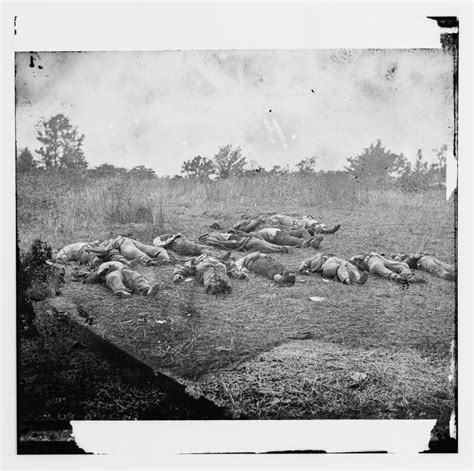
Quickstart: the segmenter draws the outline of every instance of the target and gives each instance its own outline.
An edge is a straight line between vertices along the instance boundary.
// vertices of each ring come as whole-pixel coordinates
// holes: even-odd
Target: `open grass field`
[[[421,273],[416,275],[427,280],[425,285],[412,285],[406,290],[385,280],[370,277],[365,286],[346,286],[314,276],[298,276],[294,287],[280,288],[270,281],[251,274],[248,282],[232,280],[233,294],[223,298],[207,296],[195,282],[174,285],[171,280],[172,267],[138,267],[144,275],[163,284],[158,299],[133,298],[124,300],[113,297],[105,287],[68,283],[62,291],[95,319],[90,328],[141,357],[144,361],[182,381],[192,391],[249,418],[309,419],[324,418],[436,418],[449,415],[455,401],[448,380],[451,342],[455,334],[455,284]],[[346,257],[374,250],[388,254],[400,251],[425,251],[446,262],[454,263],[455,231],[453,200],[447,202],[443,191],[405,194],[394,189],[367,191],[339,177],[261,177],[203,183],[188,181],[158,180],[132,183],[119,180],[67,180],[42,175],[19,178],[17,192],[19,246],[24,252],[35,238],[41,238],[57,249],[69,243],[126,234],[148,244],[159,233],[181,232],[193,240],[215,222],[228,229],[244,214],[271,213],[310,214],[328,224],[341,223],[340,232],[325,237],[320,250]],[[274,254],[275,258],[292,267],[315,252],[311,249],[295,249],[290,254]],[[311,295],[325,298],[320,303],[309,300]]]

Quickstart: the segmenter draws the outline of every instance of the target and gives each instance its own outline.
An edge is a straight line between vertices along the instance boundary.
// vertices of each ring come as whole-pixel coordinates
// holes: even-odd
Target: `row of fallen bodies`
[[[176,284],[194,276],[209,294],[224,294],[232,291],[229,277],[248,281],[248,272],[265,277],[280,285],[290,286],[295,283],[297,272],[303,274],[317,274],[337,280],[344,284],[365,284],[370,273],[406,285],[410,282],[425,282],[415,276],[414,270],[419,269],[446,280],[456,280],[455,272],[453,267],[427,254],[417,253],[399,253],[390,257],[374,252],[356,255],[347,260],[338,257],[333,254],[319,253],[300,262],[294,271],[266,254],[280,252],[286,253],[293,247],[308,247],[319,249],[323,238],[320,234],[334,234],[341,226],[328,227],[310,216],[295,217],[278,214],[267,217],[245,218],[227,232],[211,231],[199,237],[199,244],[188,240],[181,234],[162,235],[154,239],[153,245],[144,244],[136,240],[121,236],[104,241],[80,242],[66,246],[55,254],[54,261],[58,263],[76,262],[82,265],[73,270],[72,276],[75,281],[105,284],[116,296],[129,297],[133,293],[154,297],[159,291],[159,286],[152,283],[133,268],[138,264],[151,265],[174,264],[173,280]],[[249,254],[237,259],[231,255],[231,251],[251,251]],[[219,255],[214,248],[229,251],[224,255]],[[178,256],[189,257],[181,261]]]

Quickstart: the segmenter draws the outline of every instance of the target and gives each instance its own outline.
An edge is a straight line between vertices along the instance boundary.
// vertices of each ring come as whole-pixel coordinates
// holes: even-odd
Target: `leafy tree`
[[[437,176],[438,180],[445,181],[446,177],[446,163],[447,157],[448,147],[445,143],[440,148],[432,150],[436,153],[436,161],[431,164],[430,169],[432,173]]]
[[[282,167],[279,165],[274,165],[270,170],[268,173],[271,175],[281,176],[282,175],[286,175],[289,173],[289,169],[288,166],[284,167]]]
[[[231,176],[239,176],[243,174],[247,163],[246,157],[242,156],[242,152],[240,146],[232,150],[232,144],[230,144],[219,148],[219,152],[214,157],[214,163],[217,173],[218,178],[225,179]]]
[[[98,166],[90,170],[89,171],[90,175],[97,178],[106,178],[124,175],[126,175],[127,171],[126,169],[121,167],[117,167],[111,164],[106,163]]]
[[[186,161],[182,164],[182,168],[181,173],[185,174],[188,178],[209,178],[215,171],[214,164],[211,159],[198,155],[191,159]]]
[[[142,165],[140,165],[131,169],[128,173],[131,177],[139,179],[152,179],[157,178],[157,176],[154,170],[150,168],[148,168]]]
[[[403,154],[396,154],[382,146],[381,141],[377,140],[376,144],[372,144],[367,148],[365,148],[361,154],[355,157],[346,158],[350,165],[343,167],[356,179],[362,182],[374,184],[385,182],[393,177],[397,177],[406,172],[409,163]]]
[[[415,162],[413,166],[408,162],[404,171],[400,177],[398,182],[404,191],[424,191],[427,187],[430,178],[429,173],[428,163],[424,161],[421,149],[418,149]]]
[[[448,146],[447,144],[443,144],[440,148],[432,150],[436,153],[437,159],[437,164],[440,168],[444,166],[445,168],[446,164],[447,156]]]
[[[305,158],[298,162],[296,165],[297,168],[299,173],[304,174],[311,174],[315,172],[316,162],[317,159],[315,155],[311,157]]]
[[[39,129],[37,138],[42,145],[36,152],[40,155],[42,165],[47,169],[85,169],[88,165],[83,152],[82,147],[84,139],[84,135],[78,133],[78,129],[72,126],[68,118],[62,114],[58,114],[47,121],[40,123],[41,129]]]
[[[30,171],[36,168],[37,164],[31,152],[28,148],[23,148],[17,156],[17,169],[18,173],[25,173]]]
[[[428,164],[429,163],[423,160],[422,150],[418,149],[417,153],[417,157],[415,163],[411,172],[417,175],[426,175],[429,171]]]

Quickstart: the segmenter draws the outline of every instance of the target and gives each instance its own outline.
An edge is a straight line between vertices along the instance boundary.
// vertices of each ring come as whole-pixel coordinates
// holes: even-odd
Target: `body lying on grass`
[[[132,260],[147,265],[158,265],[171,263],[170,257],[165,248],[155,246],[147,245],[133,239],[121,236],[107,240],[103,242],[99,245],[99,248],[108,249],[117,249],[123,257],[128,260]]]
[[[137,260],[128,260],[121,254],[119,250],[115,249],[91,248],[90,253],[94,255],[99,262],[94,262],[89,265],[97,266],[102,263],[112,261],[120,262],[125,265],[131,268],[140,262]]]
[[[235,262],[238,268],[245,268],[256,274],[267,278],[276,282],[277,284],[290,286],[294,285],[296,278],[295,274],[289,270],[284,265],[267,255],[262,254],[259,252],[254,252],[239,259]]]
[[[266,253],[288,253],[288,247],[273,244],[265,240],[246,234],[240,233],[236,230],[232,230],[232,232],[223,233],[217,232],[212,232],[204,234],[199,237],[200,241],[207,244],[221,249],[235,251],[246,251],[250,250],[254,251],[258,251]]]
[[[454,267],[439,260],[427,254],[417,253],[412,253],[408,254],[403,252],[392,256],[393,260],[404,262],[412,269],[416,269],[425,271],[444,280],[453,281],[456,279],[456,275]]]
[[[180,255],[187,256],[214,255],[211,250],[207,246],[187,240],[181,233],[171,235],[166,234],[156,237],[153,241],[153,245],[159,247],[170,250]]]
[[[297,268],[299,272],[307,274],[314,273],[322,274],[323,278],[328,278],[335,279],[344,284],[358,284],[363,285],[367,280],[369,274],[365,271],[361,272],[355,265],[347,261],[337,257],[332,254],[324,254],[320,253],[304,260],[298,264]]]
[[[409,283],[425,283],[425,280],[421,279],[417,279],[412,271],[406,263],[389,259],[379,253],[373,252],[366,254],[360,254],[353,257],[348,260],[360,269],[384,278],[390,280],[406,285]]]
[[[97,241],[90,243],[85,243],[81,242],[68,245],[61,249],[54,257],[54,261],[65,263],[74,261],[84,265],[97,265],[106,257],[110,261],[119,261],[125,264],[130,262],[139,263],[146,265],[158,265],[171,263],[170,256],[164,248],[160,247],[147,245],[133,239],[121,236],[106,240],[100,243]]]
[[[55,254],[53,254],[53,260],[57,262],[62,263],[77,262],[84,265],[96,263],[98,260],[95,255],[90,252],[91,249],[98,247],[100,241],[96,241],[92,242],[79,242],[67,245],[61,249]]]
[[[332,227],[326,225],[315,219],[311,216],[295,217],[279,214],[266,217],[265,224],[271,226],[281,226],[294,229],[299,228],[308,229],[312,229],[315,234],[332,234],[338,231],[340,227],[339,224]]]
[[[278,228],[262,228],[257,233],[258,237],[273,244],[284,246],[307,247],[311,247],[315,249],[319,249],[320,245],[323,240],[323,236],[315,236],[312,230],[303,229],[289,230],[285,230]]]
[[[222,294],[227,294],[232,292],[232,288],[230,284],[229,276],[240,279],[247,280],[248,276],[239,268],[233,260],[229,258],[220,260],[215,257],[204,254],[200,256],[191,258],[184,263],[176,265],[173,274],[173,282],[178,283],[189,277],[196,277],[197,281],[204,286],[206,293],[215,295]]]
[[[259,216],[254,219],[248,218],[243,216],[241,221],[238,222],[233,228],[233,229],[241,231],[247,233],[254,232],[260,228],[264,227],[266,216]]]
[[[153,284],[143,276],[122,263],[117,261],[103,262],[94,272],[85,268],[77,268],[72,275],[74,281],[82,280],[86,284],[94,284],[98,283],[103,284],[112,291],[114,295],[121,297],[129,297],[134,293],[145,296],[155,296],[159,290],[159,284]]]
[[[312,229],[314,233],[331,234],[336,232],[340,228],[340,224],[330,227],[313,218],[312,216],[294,217],[281,214],[276,214],[271,216],[259,216],[253,220],[245,217],[234,226],[234,229],[249,233],[265,227],[274,227],[276,226],[290,230],[293,229]]]

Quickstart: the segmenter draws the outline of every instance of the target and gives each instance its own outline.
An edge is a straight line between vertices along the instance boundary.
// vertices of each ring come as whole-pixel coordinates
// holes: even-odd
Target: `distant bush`
[[[31,171],[37,168],[37,163],[34,159],[33,155],[28,148],[23,148],[25,149],[21,149],[17,155],[17,164],[16,169],[18,173],[26,173]]]
[[[157,178],[157,176],[154,170],[150,168],[148,168],[142,165],[138,165],[140,166],[133,167],[128,173],[129,176],[135,179],[153,179]]]
[[[360,154],[354,157],[347,158],[348,165],[343,168],[353,177],[355,181],[367,186],[387,185],[407,170],[408,162],[403,154],[396,154],[385,148],[379,139],[375,144],[373,143]]]
[[[189,178],[193,178],[206,179],[213,175],[215,171],[215,166],[211,159],[198,155],[192,159],[188,160],[183,163],[181,173],[185,174]]]
[[[242,156],[242,151],[240,146],[233,148],[231,144],[220,147],[218,153],[214,157],[214,163],[218,178],[222,179],[226,179],[232,176],[240,176],[244,173],[247,162],[246,157]]]
[[[108,178],[120,176],[125,176],[127,173],[127,169],[121,167],[117,167],[111,164],[106,163],[89,170],[89,176],[96,178]]]
[[[311,174],[315,172],[316,162],[317,159],[315,155],[311,157],[305,158],[299,161],[296,165],[296,166],[298,170],[301,174]]]

